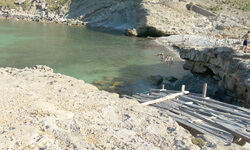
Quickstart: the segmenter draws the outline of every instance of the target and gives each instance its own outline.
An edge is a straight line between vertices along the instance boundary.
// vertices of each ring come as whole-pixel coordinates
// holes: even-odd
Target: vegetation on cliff
[[[36,1],[37,0],[27,0],[21,4],[19,5],[20,4],[16,4],[14,3],[18,0],[1,0],[0,2],[0,6],[12,8],[18,8],[16,7],[21,6],[24,10],[28,10],[31,7],[32,3]],[[70,4],[72,0],[44,0],[44,2],[48,4],[48,10],[50,11],[54,11],[59,9],[63,6],[65,5],[69,5]]]

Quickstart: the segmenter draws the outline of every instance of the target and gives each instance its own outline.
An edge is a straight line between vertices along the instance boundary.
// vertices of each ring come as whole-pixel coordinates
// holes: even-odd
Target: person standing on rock
[[[243,44],[243,52],[245,52],[246,54],[247,50],[248,42],[250,35],[250,31],[247,31],[249,32],[245,34],[242,38],[244,39]]]

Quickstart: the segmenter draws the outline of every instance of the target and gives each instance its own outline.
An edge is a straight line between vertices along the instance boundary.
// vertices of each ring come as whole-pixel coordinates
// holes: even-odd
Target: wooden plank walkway
[[[179,123],[191,128],[201,133],[213,136],[227,143],[234,142],[234,139],[240,139],[249,143],[250,143],[250,109],[245,108],[221,102],[213,99],[203,98],[197,94],[193,94],[186,91],[182,93],[179,91],[168,90],[152,89],[149,93],[145,94],[140,93],[132,96],[128,96],[124,95],[125,98],[135,99],[144,105],[151,105],[160,109],[164,111]]]

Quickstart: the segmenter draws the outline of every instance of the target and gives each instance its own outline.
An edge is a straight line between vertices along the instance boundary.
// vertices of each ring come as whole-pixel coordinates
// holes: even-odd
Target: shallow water
[[[20,21],[8,20],[0,20],[0,67],[15,67],[17,68],[32,67],[36,65],[46,65],[54,69],[54,72],[72,76],[78,79],[81,79],[88,83],[91,83],[98,80],[104,80],[104,76],[109,76],[119,78],[119,80],[125,81],[132,89],[133,93],[140,92],[144,92],[155,86],[148,82],[147,77],[153,75],[173,76],[180,78],[189,73],[189,72],[182,69],[183,61],[178,57],[174,51],[170,51],[163,47],[158,45],[154,41],[142,38],[128,37],[116,32],[110,32],[98,29],[98,31],[84,28],[85,27],[41,23]],[[161,62],[159,58],[155,55],[162,52],[167,53],[172,55],[176,55],[172,65],[167,65]]]

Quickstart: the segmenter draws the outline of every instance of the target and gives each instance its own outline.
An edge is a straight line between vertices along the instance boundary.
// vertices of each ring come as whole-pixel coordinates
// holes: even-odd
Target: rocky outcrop
[[[209,37],[193,35],[172,35],[172,36],[156,38],[156,42],[165,46],[169,48],[172,46],[178,50],[180,57],[186,61],[184,65],[183,64],[184,69],[191,70],[195,75],[200,74],[203,79],[203,77],[208,78],[212,77],[214,79],[208,80],[203,80],[210,84],[210,88],[208,85],[208,91],[214,99],[218,99],[232,103],[237,104],[243,105],[246,107],[250,107],[250,78],[249,74],[250,70],[250,57],[249,53],[243,53],[239,50],[241,46],[239,40],[235,39],[226,40],[224,39],[217,39]],[[192,87],[196,90],[192,91],[202,93],[202,83],[196,82],[201,85],[194,85],[198,87]],[[189,84],[193,77],[188,77],[179,83],[183,84]],[[180,89],[181,84],[176,86]],[[215,88],[214,84],[218,85]],[[197,80],[194,78],[195,82]]]
[[[169,0],[129,0],[125,1],[121,0],[94,0],[90,1],[86,0],[80,0],[68,1],[64,4],[59,4],[59,2],[53,3],[49,3],[45,0],[33,0],[26,8],[19,6],[15,10],[4,7],[0,10],[0,16],[37,21],[63,23],[71,25],[87,25],[93,27],[101,27],[119,30],[124,32],[128,31],[132,31],[134,32],[127,32],[128,35],[143,36],[158,36],[178,34],[193,34],[208,35],[220,37],[224,37],[227,36],[237,38],[250,29],[247,17],[250,13],[246,12],[237,17],[222,15],[208,15],[204,16],[204,14],[209,14],[209,11],[195,6],[198,10],[196,12],[187,9],[186,5],[189,4],[189,1]],[[28,4],[28,1],[24,2]],[[243,30],[240,33],[239,30]]]
[[[141,106],[136,100],[120,99],[118,95],[99,90],[95,87],[80,80],[59,74],[55,74],[51,68],[44,66],[37,66],[33,68],[18,69],[14,68],[0,68],[0,149],[141,149],[145,150],[160,149],[190,149],[195,150],[200,148],[191,142],[192,136],[188,131],[181,127],[171,118],[162,111],[152,107]],[[238,149],[237,145],[225,146],[223,142],[212,140],[208,141],[204,138],[207,144],[201,149]]]
[[[95,87],[80,80],[59,74],[54,74],[51,68],[44,66],[37,66],[32,69],[28,68],[23,69],[5,68],[0,68],[0,121],[0,149],[59,149],[114,149],[112,148],[124,149],[200,149],[191,142],[192,136],[172,119],[160,111],[152,107],[147,107],[141,106],[136,100],[120,99],[118,94],[113,94],[99,90]]]
[[[185,69],[188,69],[195,73],[202,74],[212,74],[213,78],[219,81],[219,85],[218,86],[226,90],[226,94],[234,98],[234,100],[243,103],[245,107],[250,107],[250,59],[249,61],[250,55],[244,55],[240,52],[230,47],[217,47],[213,48],[201,49],[189,48],[186,47],[179,49],[180,57],[186,60],[186,64],[184,66]]]
[[[80,80],[59,74],[55,74],[52,69],[46,66],[37,66],[33,68],[18,69],[14,68],[0,68],[0,149],[141,149],[145,150],[160,149],[190,149],[194,150],[203,149],[239,149],[240,147],[234,144],[225,146],[225,144],[208,136],[204,136],[205,145],[201,148],[191,142],[192,136],[188,131],[181,127],[171,118],[162,111],[152,107],[141,106],[136,100],[120,99],[117,94],[112,94],[104,91],[100,91],[95,87]]]

